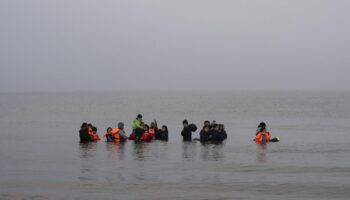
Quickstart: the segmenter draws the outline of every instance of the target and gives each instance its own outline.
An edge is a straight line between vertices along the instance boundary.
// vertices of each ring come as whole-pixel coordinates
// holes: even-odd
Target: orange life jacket
[[[96,133],[98,132],[94,133],[93,134],[93,140],[96,141],[100,140],[99,135]]]
[[[148,133],[144,133],[140,139],[141,141],[146,142],[150,141],[152,139],[150,134]]]
[[[260,132],[256,135],[255,140],[255,142],[262,144],[263,142],[263,136],[262,132]],[[264,133],[266,134],[266,141],[267,139],[266,143],[267,141],[268,143],[271,138],[271,134],[268,132]]]
[[[155,132],[156,132],[155,128],[149,128],[149,133],[152,138],[155,138]]]
[[[117,133],[121,130],[118,128],[114,128],[111,133],[112,133],[112,134],[114,138],[114,142],[119,142],[120,140],[120,135]]]

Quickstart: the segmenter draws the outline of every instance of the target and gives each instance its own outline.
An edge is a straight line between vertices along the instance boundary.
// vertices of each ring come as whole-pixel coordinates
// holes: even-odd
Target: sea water
[[[345,92],[146,92],[105,93],[24,93],[18,94],[4,93],[0,95],[0,199],[270,199],[350,199],[350,93]],[[107,127],[116,127],[119,121],[125,122],[127,134],[131,132],[131,122],[140,113],[147,124],[156,119],[159,126],[167,124],[169,131],[169,142],[156,141],[136,145],[132,140],[122,144],[105,143],[103,139],[97,143],[79,144],[78,130],[82,122],[90,122],[97,127],[101,138]],[[214,120],[225,125],[229,138],[222,144],[210,144],[204,145],[199,142],[182,142],[181,134],[183,118],[202,128],[204,120]],[[261,121],[265,122],[273,137],[277,136],[282,140],[278,143],[271,143],[264,146],[253,143],[256,127]],[[199,137],[199,129],[192,137]]]

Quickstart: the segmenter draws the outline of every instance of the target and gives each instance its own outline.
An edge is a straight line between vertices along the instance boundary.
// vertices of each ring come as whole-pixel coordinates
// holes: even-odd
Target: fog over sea
[[[350,92],[286,92],[166,92],[133,92],[111,93],[104,92],[68,93],[0,93],[0,199],[157,199],[252,199],[273,200],[350,199]],[[169,142],[156,141],[136,145],[132,140],[122,144],[108,144],[103,139],[96,143],[80,144],[78,131],[82,122],[90,122],[97,127],[101,139],[107,127],[116,127],[119,121],[125,122],[126,134],[130,134],[132,121],[140,112],[146,124],[156,119],[159,126],[166,124],[169,130]],[[219,145],[203,145],[199,142],[181,142],[182,119],[186,119],[201,128],[204,120],[214,120],[225,125],[228,136],[227,141]],[[261,121],[265,122],[273,137],[277,136],[282,141],[264,146],[255,144],[252,140],[257,126]],[[199,137],[199,129],[193,134],[193,138]]]

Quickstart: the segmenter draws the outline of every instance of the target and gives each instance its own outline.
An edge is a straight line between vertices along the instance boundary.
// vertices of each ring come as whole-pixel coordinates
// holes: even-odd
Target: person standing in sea
[[[135,141],[139,141],[142,135],[143,131],[143,126],[142,115],[140,114],[138,114],[136,118],[133,120],[132,125],[133,132],[135,136]]]
[[[185,120],[183,120],[183,129],[181,133],[182,137],[183,137],[183,141],[192,141],[192,132],[195,132],[197,130],[197,126],[194,124],[188,124],[188,122],[185,118]]]

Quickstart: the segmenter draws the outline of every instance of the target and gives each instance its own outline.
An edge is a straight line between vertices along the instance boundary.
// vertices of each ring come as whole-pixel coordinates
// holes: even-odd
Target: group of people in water
[[[133,120],[132,125],[132,130],[133,130],[130,136],[129,135],[129,140],[134,140],[137,142],[148,142],[155,139],[156,140],[168,141],[168,129],[166,125],[163,125],[159,130],[156,119],[148,125],[143,122],[141,113],[140,115],[139,113],[136,118],[136,119]]]
[[[105,138],[107,142],[116,142],[114,143],[124,142],[128,140],[133,140],[137,142],[149,142],[152,140],[157,140],[168,141],[168,129],[166,125],[163,125],[159,130],[156,119],[149,124],[151,125],[145,124],[142,120],[142,115],[140,114],[132,121],[132,129],[133,129],[132,133],[128,136],[125,131],[123,122],[119,122],[116,128],[108,127],[103,137]],[[97,133],[97,128],[91,124],[84,122],[81,126],[80,131],[79,129],[80,142],[84,143],[85,142],[91,142],[100,140],[100,139]]]
[[[133,140],[136,142],[149,142],[153,140],[157,140],[168,141],[168,129],[166,125],[163,125],[159,130],[156,119],[148,125],[144,123],[142,119],[142,115],[139,113],[132,123],[132,133],[128,136],[125,131],[123,122],[119,122],[116,128],[108,127],[103,137],[105,138],[107,142],[113,142],[115,143],[124,142],[128,140]],[[227,134],[225,129],[224,124],[218,124],[215,120],[211,122],[205,120],[203,126],[199,134],[200,138],[194,138],[194,140],[197,140],[203,143],[220,143],[227,139]],[[101,140],[97,132],[97,128],[90,123],[84,122],[81,126],[79,132],[80,142],[91,142]],[[266,130],[266,124],[262,121],[258,126],[258,127],[254,141],[261,144],[264,144],[268,142],[277,142],[278,138],[271,138],[271,134]],[[185,119],[182,124],[183,124],[183,129],[181,132],[181,136],[183,137],[183,141],[192,141],[192,133],[197,130],[197,126],[193,123],[189,124],[189,122]]]
[[[198,140],[203,143],[211,142],[215,143],[217,142],[221,142],[227,139],[227,134],[226,132],[223,124],[218,124],[215,120],[211,122],[209,121],[205,121],[203,127],[200,132],[200,138],[195,138],[195,140]],[[182,137],[183,137],[183,141],[192,141],[192,132],[194,132],[197,130],[197,126],[194,124],[189,124],[187,120],[183,120],[183,129],[181,133]]]
[[[97,132],[97,128],[90,123],[84,122],[81,126],[79,131],[80,141],[83,142],[87,142],[96,141],[100,140],[99,136]]]

